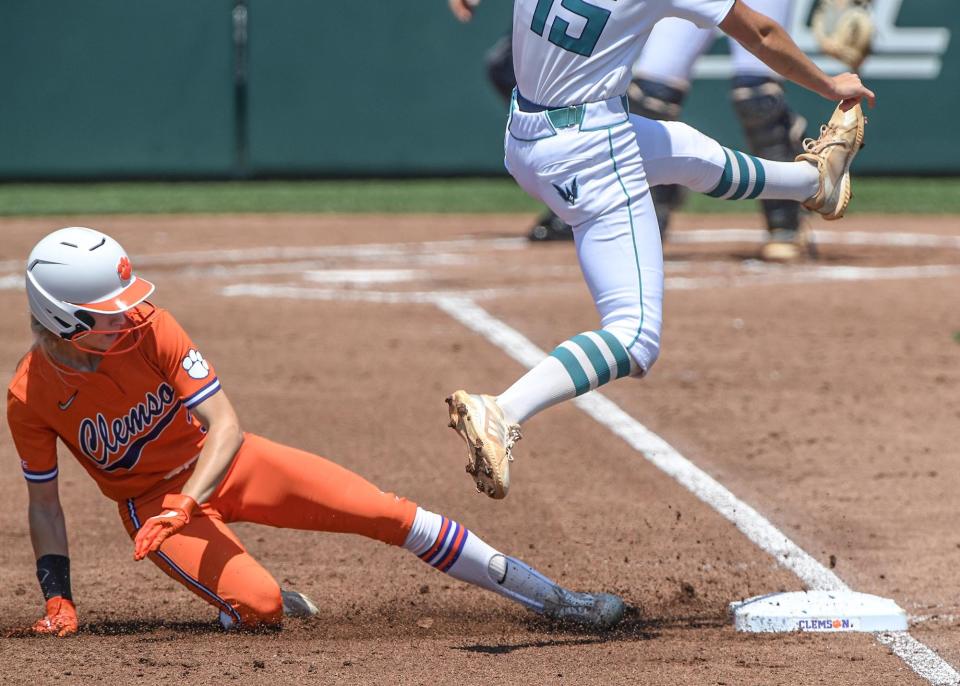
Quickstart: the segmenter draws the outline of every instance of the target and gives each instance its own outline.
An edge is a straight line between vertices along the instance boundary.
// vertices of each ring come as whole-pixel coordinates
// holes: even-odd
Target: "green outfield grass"
[[[542,206],[528,197],[509,179],[484,179],[378,180],[362,181],[270,181],[171,183],[148,182],[69,184],[0,184],[0,215],[102,214],[125,213],[243,213],[248,212],[341,213],[457,213],[536,212]],[[855,199],[850,212],[915,213],[937,214],[960,213],[960,178],[867,178],[855,180]],[[721,201],[691,192],[684,209],[691,212],[750,212],[756,201],[740,202]]]

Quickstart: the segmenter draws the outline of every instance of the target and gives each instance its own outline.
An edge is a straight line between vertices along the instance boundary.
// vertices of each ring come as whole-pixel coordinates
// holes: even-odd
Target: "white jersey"
[[[513,23],[513,58],[519,93],[526,99],[543,106],[557,107],[604,100],[625,94],[631,78],[632,65],[636,62],[654,25],[664,17],[677,17],[688,20],[703,28],[716,27],[726,16],[736,0],[515,0]]]

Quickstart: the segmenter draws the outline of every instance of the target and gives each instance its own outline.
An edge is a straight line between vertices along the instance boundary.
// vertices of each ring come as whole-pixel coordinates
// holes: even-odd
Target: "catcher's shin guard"
[[[802,150],[802,143],[807,121],[789,108],[782,85],[777,81],[768,77],[748,76],[738,76],[733,79],[731,95],[735,111],[743,129],[751,154],[775,161],[792,161]],[[800,204],[787,200],[762,200],[762,206],[769,231],[795,231],[799,228]]]
[[[645,78],[634,78],[628,89],[628,104],[631,113],[650,119],[662,121],[679,121],[687,91],[683,89]],[[653,201],[662,238],[666,235],[671,212],[682,205],[686,190],[678,185],[665,185],[651,188],[651,197]]]

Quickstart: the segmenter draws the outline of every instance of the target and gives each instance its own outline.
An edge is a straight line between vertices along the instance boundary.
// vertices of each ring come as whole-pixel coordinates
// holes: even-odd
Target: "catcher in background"
[[[681,121],[684,104],[691,89],[694,66],[700,57],[717,39],[716,29],[699,27],[687,20],[671,17],[660,20],[654,27],[637,62],[633,66],[633,77],[627,92],[631,113],[659,121]],[[732,38],[728,41],[733,72],[730,84],[730,100],[746,140],[749,152],[759,157],[784,162],[792,161],[803,152],[802,142],[807,126],[807,121],[790,107],[783,86],[783,77]],[[780,199],[760,200],[768,235],[759,255],[766,261],[791,262],[803,258],[810,246],[801,225],[801,203]],[[650,188],[661,233],[665,235],[673,211],[682,205],[686,190],[680,185],[663,185]],[[793,0],[748,0],[749,6],[787,27],[793,8]]]
[[[351,471],[321,457],[244,432],[214,370],[171,314],[146,302],[155,286],[135,275],[124,249],[110,237],[88,228],[71,227],[52,232],[35,246],[27,261],[26,284],[35,343],[21,360],[8,391],[8,420],[28,489],[30,535],[37,561],[37,574],[46,603],[45,616],[23,632],[65,636],[78,631],[78,620],[71,590],[66,528],[58,491],[57,440],[61,440],[107,496],[117,502],[120,518],[134,542],[134,559],[150,558],[163,571],[218,610],[223,628],[278,626],[284,615],[310,616],[318,610],[304,594],[281,590],[272,575],[251,556],[228,525],[241,520],[277,527],[358,534],[404,548],[441,571],[504,596],[546,616],[593,629],[607,629],[622,618],[625,604],[615,595],[569,592],[527,565],[492,548],[461,524],[379,489]]]

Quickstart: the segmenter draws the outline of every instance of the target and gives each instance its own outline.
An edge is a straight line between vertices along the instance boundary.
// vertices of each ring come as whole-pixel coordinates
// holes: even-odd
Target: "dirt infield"
[[[925,684],[905,662],[867,634],[749,636],[734,632],[725,613],[730,600],[804,585],[727,521],[572,403],[532,419],[518,448],[510,497],[499,503],[475,494],[463,471],[462,446],[446,427],[443,396],[455,387],[498,393],[522,371],[522,365],[436,307],[437,294],[465,298],[546,350],[579,331],[596,328],[596,316],[569,244],[531,246],[518,238],[527,216],[269,216],[0,219],[0,304],[9,321],[0,338],[0,367],[10,372],[29,342],[23,292],[14,287],[27,250],[46,230],[80,222],[110,232],[129,249],[140,272],[159,283],[156,301],[174,312],[214,364],[247,429],[333,458],[387,488],[460,520],[502,551],[523,558],[573,588],[618,591],[634,608],[622,627],[600,637],[554,627],[501,599],[441,575],[402,551],[360,539],[237,525],[240,537],[284,586],[307,592],[322,606],[319,620],[288,622],[281,633],[227,636],[218,630],[213,610],[150,565],[136,562],[115,510],[68,455],[61,460],[60,491],[67,517],[81,633],[72,640],[0,639],[0,683],[120,683],[687,684]],[[960,563],[960,474],[954,467],[958,431],[960,218],[856,217],[834,224],[816,223],[820,260],[790,267],[759,264],[756,216],[679,216],[666,253],[667,289],[663,354],[648,380],[612,383],[602,393],[723,484],[854,589],[892,597],[914,618],[911,633],[955,667],[960,666],[960,620],[955,571]],[[41,608],[25,517],[25,490],[7,430],[0,432],[0,551],[0,630],[32,623]]]

